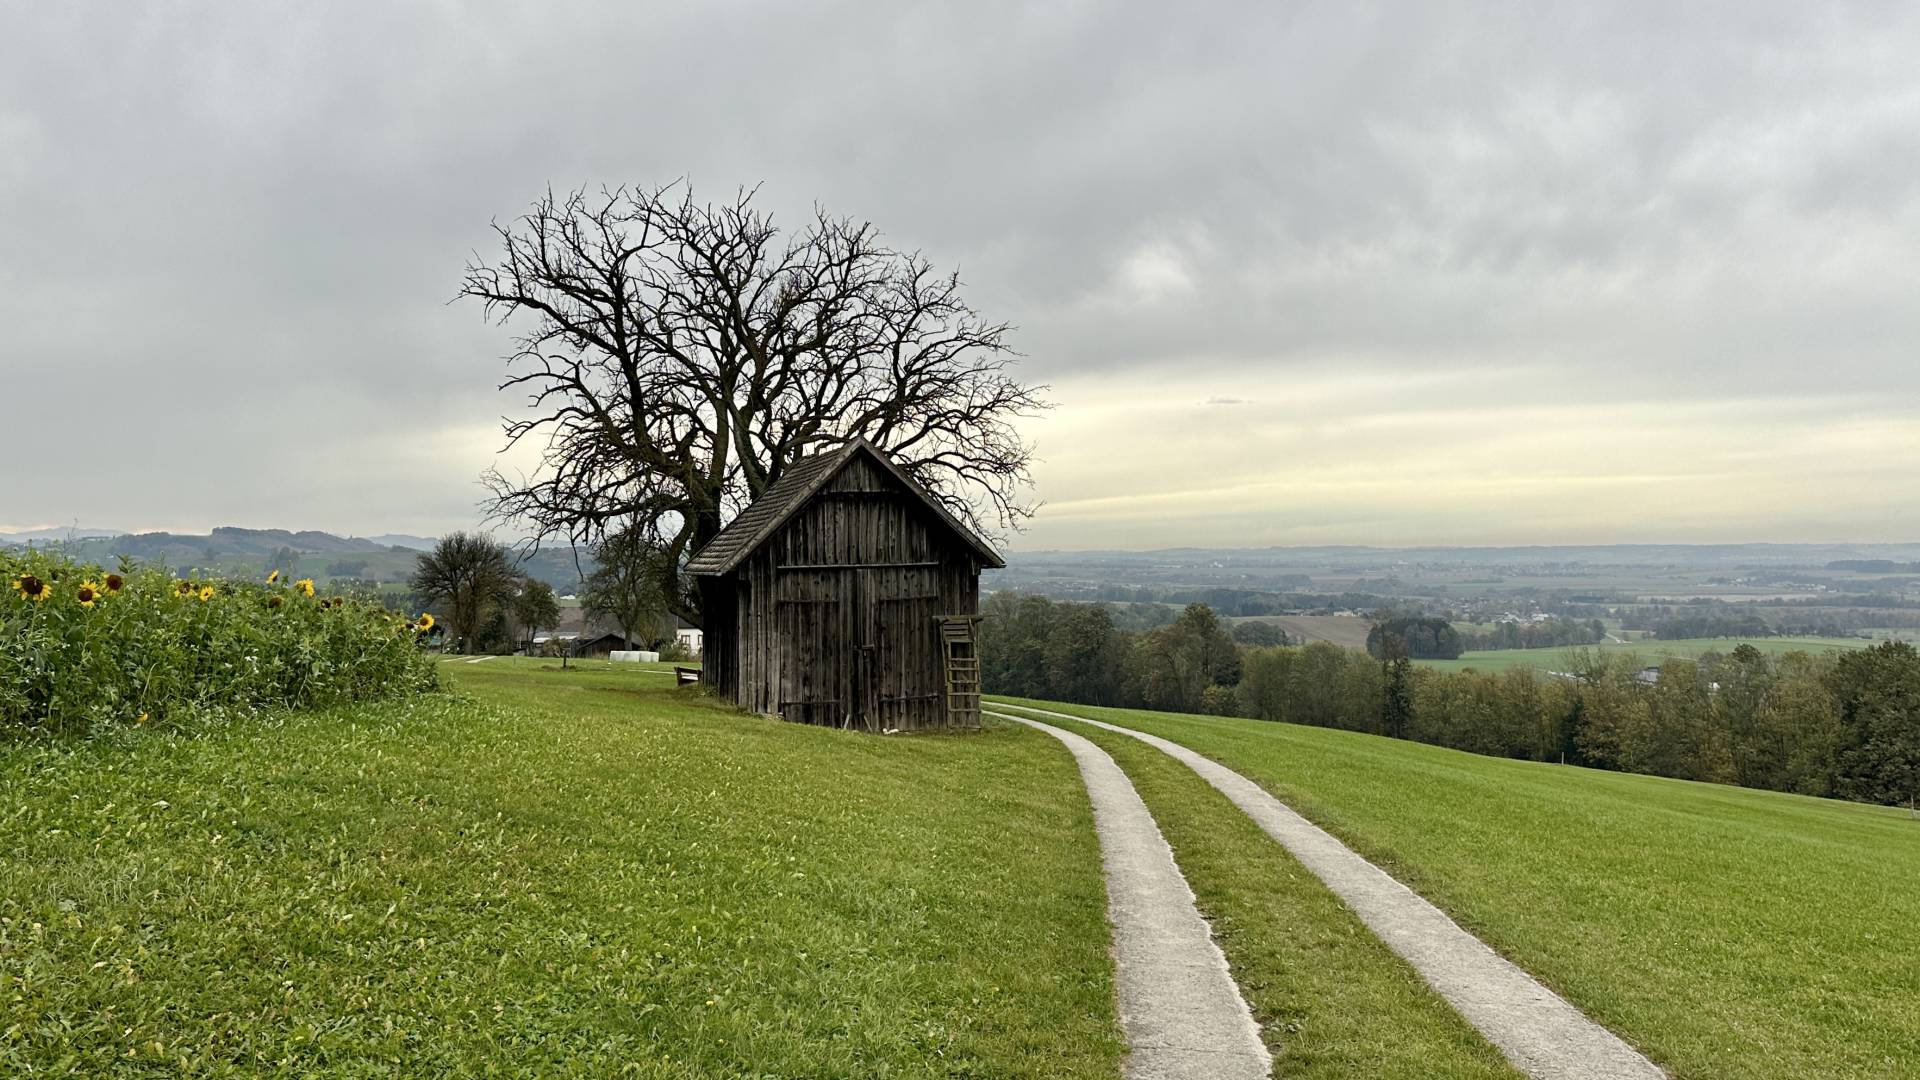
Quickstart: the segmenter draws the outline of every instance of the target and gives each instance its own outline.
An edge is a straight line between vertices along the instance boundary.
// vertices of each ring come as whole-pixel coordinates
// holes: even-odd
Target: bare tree
[[[785,238],[744,189],[730,202],[700,205],[686,186],[673,186],[547,194],[525,216],[495,229],[503,246],[495,262],[470,264],[459,295],[483,302],[488,317],[517,330],[504,388],[526,392],[532,416],[505,421],[507,445],[544,438],[542,463],[530,477],[488,473],[494,515],[527,523],[535,537],[589,545],[624,527],[644,530],[669,558],[668,601],[676,612],[698,623],[697,597],[679,580],[678,566],[795,461],[861,435],[883,448],[963,519],[987,531],[1017,527],[1034,509],[1021,500],[1032,454],[1011,421],[1045,407],[1039,391],[1012,378],[1006,324],[986,321],[964,302],[957,274],[937,272],[923,256],[887,249],[873,225],[817,212]]]

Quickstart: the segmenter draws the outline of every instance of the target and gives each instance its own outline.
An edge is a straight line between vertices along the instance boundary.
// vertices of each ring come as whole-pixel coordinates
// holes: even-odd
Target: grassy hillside
[[[747,718],[637,671],[567,671],[494,661],[442,665],[469,697],[437,695],[231,726],[193,739],[141,730],[114,732],[74,746],[0,745],[0,1075],[829,1077],[1112,1077],[1118,1066],[1101,873],[1087,801],[1070,758],[1047,736],[1009,727],[969,736],[880,739]]]
[[[1648,664],[1657,664],[1668,658],[1694,658],[1708,652],[1728,653],[1740,644],[1749,644],[1770,656],[1795,651],[1813,652],[1868,647],[1876,642],[1858,638],[1822,638],[1766,637],[1746,639],[1712,638],[1666,640],[1646,639],[1573,647],[1576,653],[1584,650],[1599,654],[1637,657]],[[1490,650],[1465,653],[1457,660],[1417,660],[1420,666],[1453,671],[1471,669],[1486,672],[1502,671],[1517,667],[1545,670],[1565,670],[1568,665],[1568,648]]]
[[[1735,788],[1489,758],[1360,734],[1255,721],[1046,705],[1062,711],[1114,720],[1171,738],[1240,770],[1421,892],[1500,950],[1684,1078],[1752,1080],[1812,1077],[1852,1080],[1910,1075],[1920,1056],[1920,974],[1911,945],[1920,917],[1920,825],[1902,811]]]

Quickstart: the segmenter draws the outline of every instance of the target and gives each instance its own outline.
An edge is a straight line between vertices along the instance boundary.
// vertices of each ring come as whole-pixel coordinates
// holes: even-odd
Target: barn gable
[[[855,439],[836,450],[794,462],[781,477],[691,558],[685,570],[692,575],[717,575],[732,571],[822,491],[886,490],[884,477],[923,503],[933,517],[976,553],[984,567],[1001,568],[1006,564],[995,551],[869,441]]]
[[[1005,565],[997,553],[872,445],[862,440],[797,463],[690,561],[687,568],[700,584],[705,620],[707,681],[748,709],[804,722],[877,731],[978,724],[978,663],[973,646],[980,568]]]

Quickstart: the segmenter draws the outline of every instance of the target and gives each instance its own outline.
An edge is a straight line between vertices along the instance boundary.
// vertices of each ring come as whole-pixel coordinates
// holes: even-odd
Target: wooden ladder
[[[976,728],[981,725],[981,696],[980,663],[976,647],[974,628],[978,616],[942,616],[939,621],[944,660],[945,682],[948,722],[957,727]]]

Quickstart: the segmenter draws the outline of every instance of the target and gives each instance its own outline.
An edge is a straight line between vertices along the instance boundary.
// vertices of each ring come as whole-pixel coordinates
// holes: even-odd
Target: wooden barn
[[[999,555],[871,443],[857,439],[834,451],[798,461],[691,559],[686,569],[699,580],[705,621],[703,679],[747,709],[800,722],[877,731],[979,726],[979,667],[975,644],[980,569],[1005,566]]]

